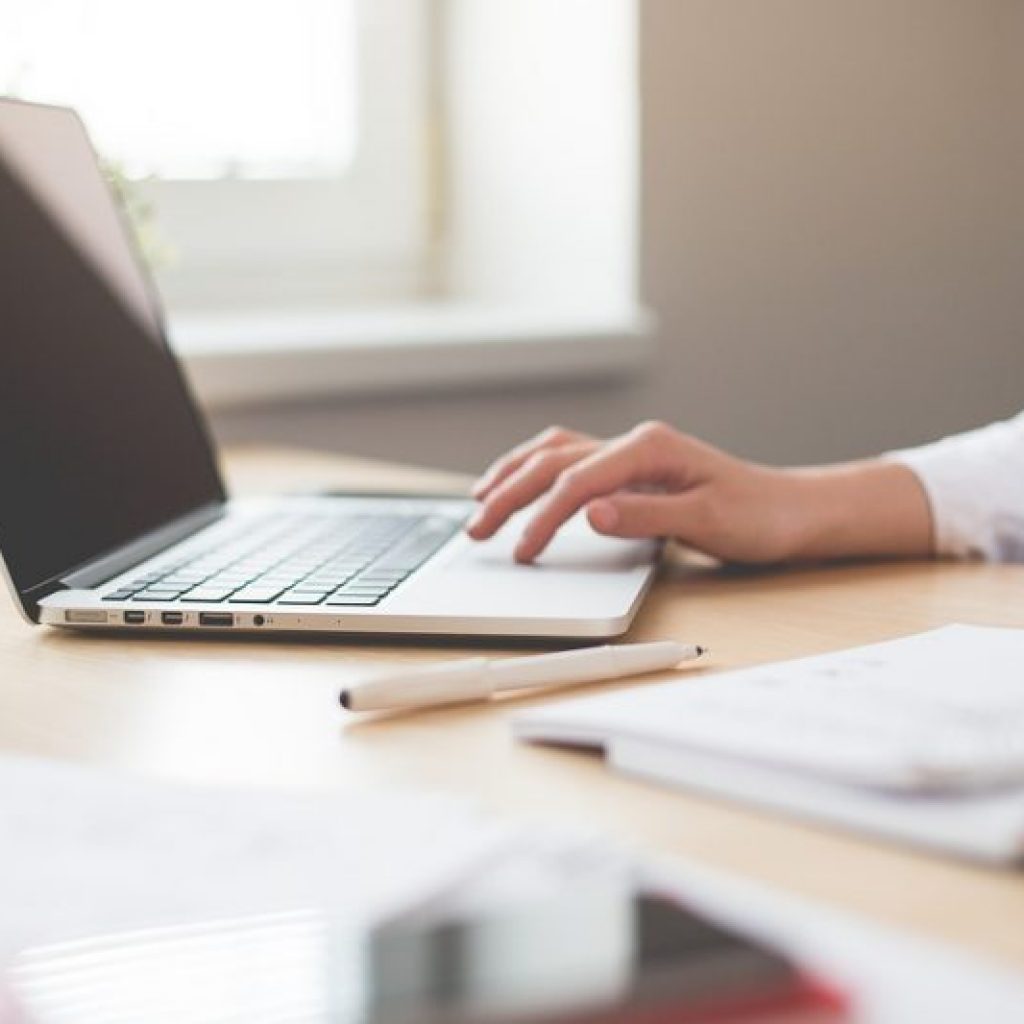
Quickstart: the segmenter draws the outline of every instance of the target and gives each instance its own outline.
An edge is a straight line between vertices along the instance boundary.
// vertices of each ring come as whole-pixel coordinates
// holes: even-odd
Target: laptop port
[[[123,612],[123,620],[125,624],[132,625],[141,625],[145,623],[146,619],[146,613],[141,610],[131,610]]]
[[[220,612],[199,612],[199,622],[200,626],[215,627],[231,627],[234,623],[234,616],[232,613]]]
[[[108,614],[105,609],[93,610],[84,609],[82,610],[67,610],[65,613],[65,622],[69,624],[106,624],[108,620]]]
[[[177,626],[182,625],[184,620],[184,616],[183,612],[177,611],[161,612],[161,621],[164,625]]]

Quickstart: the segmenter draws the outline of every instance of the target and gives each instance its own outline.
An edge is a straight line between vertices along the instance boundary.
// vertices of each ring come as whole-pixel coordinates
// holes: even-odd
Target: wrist
[[[934,550],[931,508],[926,493],[913,471],[898,463],[873,460],[825,467],[786,470],[793,496],[794,515],[792,548],[794,560],[853,557],[930,557]]]
[[[834,532],[835,505],[830,493],[832,485],[821,469],[800,467],[780,469],[785,526],[782,533],[783,539],[784,561],[791,562],[808,561],[824,557],[822,552],[827,542],[827,537]]]

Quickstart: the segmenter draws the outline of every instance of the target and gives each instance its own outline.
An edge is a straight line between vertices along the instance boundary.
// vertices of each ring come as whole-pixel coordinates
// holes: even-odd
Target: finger
[[[542,552],[559,528],[573,515],[592,500],[640,483],[660,483],[674,467],[672,463],[678,453],[673,441],[648,431],[634,431],[584,459],[561,475],[542,507],[527,525],[515,550],[516,560],[523,562],[532,561]]]
[[[670,495],[622,493],[596,499],[587,506],[587,518],[593,528],[603,535],[625,538],[652,538],[671,537],[690,541],[701,536],[706,518],[703,495],[697,492]]]
[[[510,475],[517,470],[533,455],[540,451],[589,440],[584,434],[561,427],[552,426],[514,448],[510,452],[496,460],[484,473],[473,486],[471,490],[472,496],[478,500],[482,500]]]
[[[516,471],[532,456],[538,452],[581,442],[588,439],[586,435],[560,427],[550,427],[515,448],[510,452],[493,463],[472,488],[472,496],[481,501],[510,475]]]
[[[550,487],[569,466],[583,459],[593,451],[594,442],[546,449],[536,452],[491,492],[467,527],[467,532],[473,539],[482,540],[491,537],[508,519],[513,513],[533,502]]]

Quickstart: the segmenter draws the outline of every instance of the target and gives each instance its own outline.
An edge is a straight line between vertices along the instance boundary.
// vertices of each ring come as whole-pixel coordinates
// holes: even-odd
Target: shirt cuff
[[[1024,562],[1024,416],[1013,420],[996,424],[920,447],[889,452],[881,458],[905,465],[918,477],[932,507],[935,553],[947,557]]]

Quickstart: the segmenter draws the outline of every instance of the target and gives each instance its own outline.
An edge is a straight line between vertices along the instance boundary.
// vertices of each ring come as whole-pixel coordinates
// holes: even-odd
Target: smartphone
[[[743,1022],[821,1024],[846,1020],[848,1007],[843,995],[809,976],[780,953],[708,919],[669,897],[648,893],[596,895],[592,890],[583,900],[573,893],[523,906],[508,907],[499,912],[418,926],[403,921],[379,930],[372,942],[362,1016],[349,1018],[367,1024],[673,1024],[739,1024]]]

